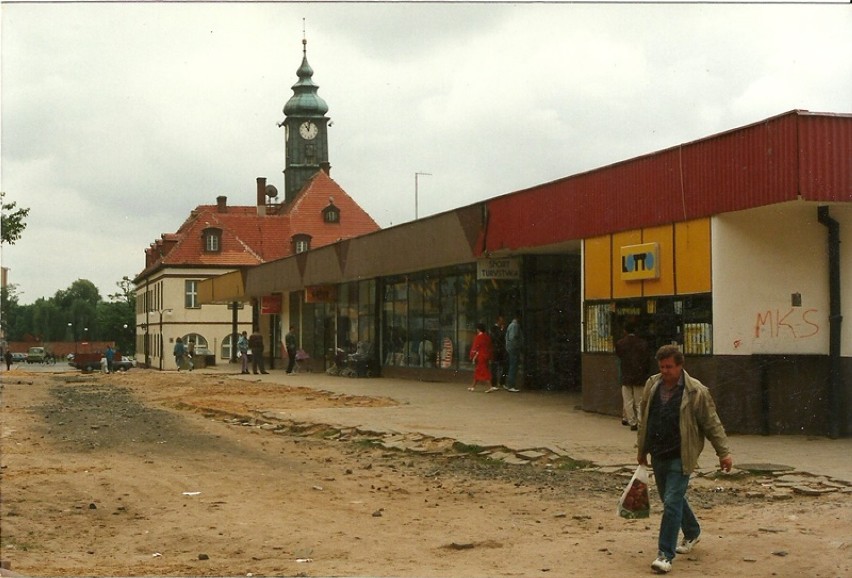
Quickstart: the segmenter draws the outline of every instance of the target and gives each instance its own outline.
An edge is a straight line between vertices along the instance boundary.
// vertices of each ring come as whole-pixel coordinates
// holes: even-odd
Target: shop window
[[[610,302],[587,302],[585,306],[585,352],[590,353],[602,352],[609,353],[614,352],[614,344],[621,336],[625,327],[630,324],[636,327],[637,334],[646,339],[653,351],[665,344],[678,344],[686,355],[712,355],[712,300],[709,294],[696,295],[618,300]]]

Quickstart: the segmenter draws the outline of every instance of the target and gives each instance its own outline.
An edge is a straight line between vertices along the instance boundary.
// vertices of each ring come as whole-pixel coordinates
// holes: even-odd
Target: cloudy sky
[[[23,239],[3,248],[2,257],[23,303],[50,296],[79,278],[91,279],[106,297],[124,275],[134,277],[144,266],[144,249],[163,233],[175,231],[194,207],[226,194],[229,204],[254,204],[256,176],[265,176],[283,192],[284,132],[278,127],[301,61],[303,18],[306,22],[308,56],[321,97],[329,104],[332,177],[384,227],[414,219],[415,172],[432,173],[419,178],[419,216],[426,216],[710,135],[795,109],[852,113],[852,13],[845,1],[834,4],[733,4],[350,3],[2,3],[2,188],[9,200],[31,209]]]

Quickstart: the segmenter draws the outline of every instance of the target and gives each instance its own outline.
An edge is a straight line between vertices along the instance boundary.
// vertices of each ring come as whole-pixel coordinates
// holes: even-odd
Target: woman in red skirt
[[[498,388],[490,386],[491,379],[490,362],[493,356],[492,342],[483,323],[476,324],[477,333],[474,339],[470,352],[470,358],[475,364],[473,383],[468,391],[475,391],[477,383],[482,382],[487,386],[486,393],[495,392]]]

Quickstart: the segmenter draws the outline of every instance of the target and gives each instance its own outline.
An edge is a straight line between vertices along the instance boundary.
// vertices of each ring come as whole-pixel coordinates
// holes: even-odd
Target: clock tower
[[[291,202],[307,181],[320,169],[328,166],[328,117],[324,115],[328,112],[328,105],[317,93],[318,87],[312,80],[313,70],[308,63],[306,55],[306,39],[303,39],[303,60],[297,71],[298,81],[292,86],[293,96],[288,100],[283,109],[285,119],[279,125],[285,127],[285,203]]]

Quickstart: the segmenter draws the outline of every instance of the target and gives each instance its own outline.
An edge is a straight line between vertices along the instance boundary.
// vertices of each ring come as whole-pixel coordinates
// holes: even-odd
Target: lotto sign
[[[650,279],[655,279],[660,277],[659,265],[659,247],[658,243],[645,243],[647,244],[625,246],[621,247],[621,280],[628,281]]]

